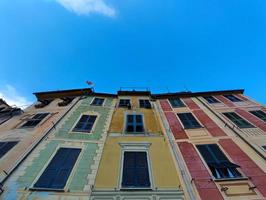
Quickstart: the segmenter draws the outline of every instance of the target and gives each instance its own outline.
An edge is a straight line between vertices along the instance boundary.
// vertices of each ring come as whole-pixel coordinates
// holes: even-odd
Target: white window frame
[[[120,142],[119,144],[121,148],[120,163],[120,170],[118,182],[118,190],[154,190],[154,183],[152,174],[153,174],[151,165],[152,165],[150,157],[149,149],[151,145],[151,143],[149,142]],[[146,152],[147,158],[148,169],[149,173],[150,187],[144,188],[143,187],[139,188],[128,188],[122,187],[123,171],[124,157],[124,153],[126,152]]]
[[[145,121],[144,116],[146,116],[142,113],[139,113],[135,111],[131,112],[125,112],[124,117],[123,134],[128,135],[133,135],[135,136],[138,135],[136,136],[141,135],[145,135],[146,131]],[[144,131],[142,132],[136,133],[132,132],[128,132],[126,131],[127,127],[127,115],[141,115],[142,117],[143,127]]]
[[[75,122],[73,126],[71,127],[70,132],[71,133],[80,134],[84,134],[88,135],[93,134],[96,127],[96,125],[98,121],[100,116],[99,113],[93,112],[84,112],[86,113],[81,113],[77,120]],[[77,124],[83,115],[95,115],[97,116],[95,121],[90,132],[84,132],[74,131],[75,128]]]

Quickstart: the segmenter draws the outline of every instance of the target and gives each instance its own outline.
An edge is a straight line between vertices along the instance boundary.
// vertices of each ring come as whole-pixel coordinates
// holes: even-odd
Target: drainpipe
[[[224,123],[225,125],[226,126],[232,131],[239,137],[250,147],[261,157],[265,160],[266,160],[266,157],[261,153],[251,144],[247,141],[245,137],[242,136],[239,132],[234,129],[234,126],[233,126],[229,124],[216,112],[211,109],[209,105],[208,105],[204,102],[198,97],[195,98],[202,103],[208,110]]]
[[[178,147],[174,142],[175,140],[168,124],[168,123],[160,106],[155,103],[155,108],[158,113],[159,113],[162,120],[163,124],[165,128],[166,134],[169,141],[175,157],[176,161],[177,164],[181,172],[181,175],[186,187],[187,193],[189,197],[190,200],[194,200],[197,199],[197,196],[189,178],[189,175],[186,169],[185,164],[181,156],[182,155]]]
[[[74,102],[72,106],[64,113],[63,114],[58,121],[51,126],[45,133],[41,138],[41,139],[34,144],[26,153],[15,165],[9,172],[10,173],[7,173],[5,177],[0,184],[1,188],[11,175],[30,154],[43,140],[47,138],[49,134],[58,124],[58,123],[62,121],[62,120],[72,109],[80,100],[82,97],[81,95],[76,102]],[[0,194],[1,196],[1,192]]]

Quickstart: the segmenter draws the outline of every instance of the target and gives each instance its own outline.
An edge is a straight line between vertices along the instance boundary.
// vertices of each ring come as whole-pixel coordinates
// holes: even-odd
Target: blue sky
[[[89,80],[94,81],[96,92],[115,92],[121,87],[148,87],[154,92],[171,92],[188,90],[199,91],[232,89],[245,88],[245,94],[265,104],[266,100],[265,86],[266,64],[266,0],[260,0],[168,0],[24,0],[0,0],[0,97],[4,97],[11,104],[30,104],[34,99],[33,92],[41,91],[87,87],[84,81]]]

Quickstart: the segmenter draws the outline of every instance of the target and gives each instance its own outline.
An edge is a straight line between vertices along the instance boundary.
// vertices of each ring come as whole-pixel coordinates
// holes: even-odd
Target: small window
[[[102,106],[104,101],[104,98],[94,98],[93,103],[92,101],[91,105],[98,106]]]
[[[263,146],[262,147],[266,152],[266,145],[265,145]]]
[[[119,103],[119,107],[130,107],[131,105],[130,100],[128,99],[120,99]]]
[[[90,133],[95,122],[97,117],[96,115],[82,115],[80,119],[73,130],[75,132],[83,132]]]
[[[266,122],[266,113],[261,110],[258,110],[254,111],[250,111],[250,113],[254,115],[265,122]]]
[[[222,95],[231,101],[234,102],[238,102],[242,101],[242,100],[233,95]]]
[[[132,114],[128,114],[126,117],[126,132],[129,133],[142,133],[144,132],[143,117],[142,115]]]
[[[177,114],[183,125],[185,129],[201,128],[202,127],[199,123],[191,113],[179,113]]]
[[[173,108],[185,107],[185,106],[181,99],[177,98],[170,98],[172,99],[168,99],[170,103]]]
[[[149,100],[144,99],[140,99],[139,102],[140,108],[151,108],[151,104]]]
[[[6,108],[4,107],[0,107],[0,112]]]
[[[254,126],[244,119],[240,117],[240,116],[233,112],[230,112],[226,113],[222,113],[237,126],[240,128],[254,128]]]
[[[26,120],[28,121],[26,122],[21,126],[27,128],[32,128],[38,125],[49,113],[39,113],[35,115],[31,118]]]
[[[122,188],[150,188],[151,185],[149,175],[149,171],[147,157],[147,153],[145,152],[124,152],[123,170],[122,181]]]
[[[10,141],[8,142],[0,142],[0,158],[1,158],[10,150],[19,142],[15,141]]]
[[[241,175],[237,170],[236,168],[240,167],[239,166],[235,164],[230,162],[221,150],[217,144],[208,144],[204,145],[197,145],[197,148],[211,171],[213,176],[217,179],[233,178],[237,178],[241,177]]]
[[[209,103],[211,104],[216,103],[220,103],[217,99],[212,96],[204,96],[203,98]]]
[[[69,176],[74,166],[81,151],[81,149],[71,148],[60,148],[56,153],[55,155],[38,180],[34,185],[33,187],[36,189],[64,189],[65,186]]]

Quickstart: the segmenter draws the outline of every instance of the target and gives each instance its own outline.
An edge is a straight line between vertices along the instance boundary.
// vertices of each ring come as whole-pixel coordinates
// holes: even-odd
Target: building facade
[[[242,95],[242,90],[234,91],[207,92],[199,93],[184,93],[166,94],[154,95],[157,99],[162,115],[170,129],[171,136],[168,138],[174,142],[173,149],[179,156],[177,162],[184,164],[183,171],[186,175],[183,177],[193,193],[194,198],[203,200],[216,199],[265,199],[266,195],[266,180],[265,149],[263,149],[266,142],[265,133],[265,108]]]
[[[155,200],[184,199],[219,200],[266,199],[266,108],[258,103],[243,95],[243,90],[216,91],[210,92],[188,92],[153,94],[149,91],[119,91],[115,94],[97,93],[88,88],[83,89],[43,92],[35,93],[38,102],[28,108],[20,115],[15,116],[0,125],[0,145],[1,192],[0,199],[55,199],[66,200],[70,199],[115,200]]]
[[[119,91],[109,130],[102,157],[96,178],[96,180],[91,199],[96,200],[106,199],[110,200],[125,199],[123,200],[136,199],[149,199],[153,200],[166,199],[184,199],[184,194],[179,177],[179,173],[173,161],[169,145],[164,135],[159,116],[155,111],[150,92],[141,92]]]
[[[18,168],[4,186],[4,192],[2,196],[3,199],[60,199],[62,198],[71,199],[72,197],[88,199],[89,194],[92,187],[105,137],[112,103],[112,98],[108,96],[104,96],[100,98],[90,95],[91,90],[76,90],[56,92],[48,92],[44,94],[36,94],[39,96],[45,95],[45,97],[50,96],[54,98],[53,113],[62,107],[68,107],[57,123],[53,123],[52,130],[46,129],[48,131],[46,136]],[[43,109],[48,112],[50,106],[46,105]],[[99,105],[98,99],[104,99]],[[64,100],[56,101],[59,97]],[[58,103],[63,103],[63,106]]]

